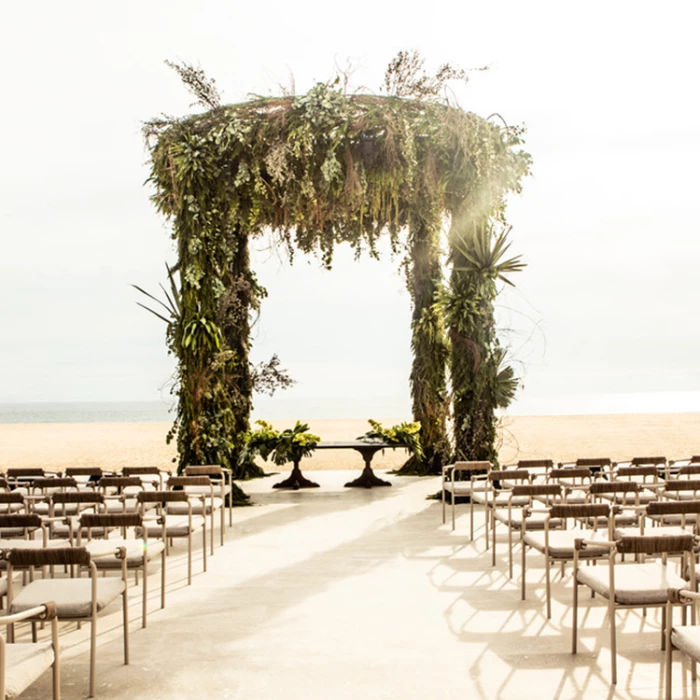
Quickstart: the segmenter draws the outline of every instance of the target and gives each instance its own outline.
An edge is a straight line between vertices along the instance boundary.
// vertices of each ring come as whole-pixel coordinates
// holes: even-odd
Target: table
[[[371,463],[374,456],[378,451],[388,448],[405,448],[408,446],[401,444],[392,444],[381,442],[370,442],[355,440],[357,441],[335,442],[320,442],[315,449],[352,449],[360,452],[365,463],[361,476],[354,480],[345,484],[346,487],[358,487],[371,488],[377,486],[391,486],[390,482],[381,479],[375,475],[371,467]]]

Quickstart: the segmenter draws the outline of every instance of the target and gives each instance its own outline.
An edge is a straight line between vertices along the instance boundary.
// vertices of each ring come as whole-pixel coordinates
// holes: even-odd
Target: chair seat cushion
[[[682,627],[674,627],[671,632],[671,641],[672,645],[696,660],[700,660],[700,627],[696,626],[684,626]]]
[[[482,493],[486,491],[486,487],[484,482],[474,484],[473,489],[471,482],[467,481],[458,482],[446,482],[444,485],[445,492],[451,493],[457,496],[468,496],[473,493],[479,492]]]
[[[603,534],[594,531],[572,530],[558,530],[549,533],[549,555],[551,559],[574,560],[575,539],[596,540],[607,540],[607,531]],[[537,532],[526,532],[523,537],[524,542],[534,549],[544,554],[545,550],[545,534],[542,530]],[[609,555],[609,549],[602,547],[588,546],[579,552],[580,559],[587,559],[605,556]]]
[[[689,583],[675,573],[673,568],[669,566],[664,566],[659,563],[648,563],[646,564],[616,564],[614,569],[615,575],[615,601],[622,605],[651,605],[665,603],[668,599],[668,588],[685,589],[689,587]],[[581,583],[586,585],[608,600],[610,592],[608,566],[578,568],[577,580]]]
[[[603,499],[614,502],[621,505],[633,505],[635,501],[635,494],[632,492],[623,492],[619,493],[609,493],[600,494]],[[656,492],[647,489],[643,489],[638,492],[639,505],[644,505],[650,502],[659,500]]]
[[[644,531],[644,537],[656,537],[675,536],[693,534],[679,526],[660,526],[658,527],[646,527]],[[616,527],[614,533],[614,538],[618,539],[622,537],[637,537],[641,535],[639,528],[633,527]]]
[[[10,614],[21,612],[42,604],[47,601],[55,601],[59,619],[85,618],[91,615],[91,588],[92,582],[90,577],[69,579],[38,579],[26,585],[14,599],[10,607]],[[97,608],[98,612],[105,608],[108,604],[121,595],[124,590],[124,582],[121,578],[111,577],[101,578],[97,578]]]
[[[199,515],[192,517],[192,527],[190,531],[188,516],[174,515],[168,515],[166,518],[166,537],[186,537],[190,532],[194,532],[200,529],[205,525],[205,521],[203,517]],[[146,525],[146,530],[148,538],[159,538],[162,534],[162,527],[159,525]]]
[[[25,506],[23,503],[4,503],[0,505],[0,513],[2,514],[15,513],[24,510]]]
[[[124,501],[117,499],[108,499],[105,501],[106,507],[108,513],[133,513],[139,511],[139,506],[136,498],[128,497]]]
[[[495,499],[488,502],[494,505],[498,508],[501,507],[507,510],[507,507],[509,503],[514,507],[519,507],[527,505],[531,502],[529,496],[515,496],[511,497],[507,491],[496,494]]]
[[[130,539],[114,539],[93,540],[84,544],[93,557],[108,552],[112,552],[118,547],[126,547],[126,559],[128,568],[138,568],[142,566],[144,557],[149,561],[162,553],[165,548],[164,542],[157,540],[147,541],[145,548],[143,540]],[[106,556],[92,559],[98,569],[121,569],[121,560],[114,556]]]
[[[55,517],[60,517],[64,515],[75,515],[78,511],[79,504],[76,503],[54,504],[54,513]],[[43,502],[37,502],[32,506],[33,512],[43,516],[48,516],[50,513],[50,507],[49,503]]]
[[[192,513],[200,516],[203,512],[210,515],[212,508],[212,498],[207,498],[204,504],[198,500],[193,500],[190,502],[192,507]],[[167,504],[167,514],[183,515],[187,515],[189,511],[189,507],[187,502],[178,501]],[[223,504],[223,499],[216,497],[213,500],[214,509],[217,510],[221,508]]]
[[[666,525],[680,525],[685,518],[685,524],[691,525],[696,524],[699,515],[695,513],[687,513],[685,514],[664,514],[663,516],[655,515],[646,516],[652,520],[658,522],[662,522]]]
[[[42,642],[40,643],[21,643],[9,644],[5,645],[6,661],[6,684],[5,688],[6,698],[12,699],[18,696],[54,664],[54,651],[51,642]]]
[[[509,519],[509,513],[508,509],[494,509],[494,515],[496,520],[507,525],[510,523],[510,527],[516,530],[520,530],[522,525],[522,514],[520,508],[515,508],[511,510],[512,520]],[[535,513],[526,518],[526,530],[543,530],[545,521],[548,516],[544,513]],[[551,529],[559,528],[563,525],[561,519],[553,518],[549,522]]]

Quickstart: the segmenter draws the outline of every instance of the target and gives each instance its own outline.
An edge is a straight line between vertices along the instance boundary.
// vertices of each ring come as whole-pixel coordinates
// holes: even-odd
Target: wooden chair
[[[546,599],[546,618],[551,620],[551,584],[550,569],[552,564],[561,564],[563,573],[563,565],[574,559],[576,540],[583,538],[589,541],[600,539],[596,527],[599,521],[606,529],[604,541],[610,541],[610,532],[613,526],[613,506],[604,503],[592,504],[579,504],[559,503],[541,512],[546,515],[542,529],[537,531],[527,531],[527,516],[535,513],[538,509],[524,509],[523,514],[524,522],[522,530],[521,547],[521,600],[526,600],[526,550],[531,549],[544,555],[545,565]],[[580,557],[589,560],[608,557],[608,548],[591,546],[580,552]],[[572,521],[576,523],[578,519],[583,519],[587,522],[593,521],[593,529],[567,529],[567,525]],[[551,528],[552,522],[557,528]]]
[[[83,545],[91,555],[96,568],[103,571],[116,570],[122,567],[122,559],[114,553],[116,547],[123,548],[125,552],[126,570],[135,572],[138,585],[138,572],[142,571],[142,628],[147,627],[148,571],[148,564],[159,556],[161,560],[161,609],[165,608],[166,574],[165,525],[164,518],[154,518],[162,527],[160,539],[149,539],[147,530],[144,526],[144,516],[140,513],[111,513],[105,514],[83,513],[80,518],[80,527],[78,531],[78,546],[83,546],[81,532],[86,531],[90,540]],[[118,538],[109,537],[110,531],[119,528],[122,536]],[[91,539],[92,531],[98,531],[103,535],[103,539]],[[127,538],[127,530],[132,536]]]
[[[228,497],[229,528],[232,524],[233,503],[230,497],[232,489],[232,475],[231,470],[225,469],[219,465],[192,465],[185,467],[185,476],[205,476],[209,477],[215,487],[215,491],[220,492],[218,496],[226,508],[226,500]],[[223,533],[225,520],[223,507],[222,506],[221,517],[221,543],[222,547],[224,543],[224,537]]]
[[[84,547],[68,547],[47,549],[18,549],[2,550],[8,567],[8,611],[10,616],[37,608],[37,599],[53,598],[56,606],[56,614],[59,620],[89,621],[91,625],[89,696],[94,698],[96,669],[97,623],[98,614],[112,602],[122,597],[123,620],[124,664],[129,663],[126,549],[118,548],[103,556],[118,556],[121,561],[121,577],[99,577],[93,558]],[[15,596],[13,588],[13,571],[18,568],[30,569],[55,565],[76,566],[89,570],[89,578],[44,578],[30,582]],[[8,637],[14,640],[14,623],[9,623]],[[32,629],[33,640],[36,641],[36,624],[33,620]]]
[[[55,603],[49,602],[11,615],[0,617],[0,624],[13,625],[26,620],[38,620],[51,623],[51,642],[17,643],[7,643],[0,635],[0,698],[15,698],[30,686],[49,669],[52,669],[53,690],[52,694],[53,700],[60,700],[60,673],[57,610]]]
[[[539,511],[535,512],[532,507],[534,499],[545,498],[547,503],[553,503],[561,498],[562,489],[560,485],[554,484],[537,483],[531,484],[515,485],[509,490],[507,508],[497,507],[493,509],[492,517],[492,538],[493,542],[492,557],[492,565],[496,565],[496,522],[500,522],[508,527],[509,571],[509,578],[513,577],[513,531],[518,532],[521,540],[526,528],[535,529],[544,529],[546,520],[550,527],[561,527],[561,520],[550,520]]]
[[[488,486],[486,478],[493,466],[490,461],[460,461],[453,464],[443,466],[442,471],[441,499],[442,505],[442,523],[446,522],[446,494],[450,493],[452,524],[452,530],[455,530],[455,506],[457,497],[468,497],[470,501],[470,540],[474,539],[474,508],[473,495],[477,492],[484,492]],[[469,478],[458,481],[457,476],[465,472]]]
[[[96,484],[96,490],[104,495],[107,513],[134,513],[139,512],[139,506],[136,494],[150,487],[154,491],[159,483],[156,479],[149,483],[140,476],[103,476]]]
[[[608,620],[610,628],[610,644],[612,685],[617,683],[616,612],[622,609],[661,607],[663,612],[662,632],[665,627],[666,609],[669,588],[686,589],[696,589],[694,552],[695,539],[691,534],[672,537],[651,537],[647,536],[625,537],[605,543],[600,541],[591,542],[584,539],[576,540],[574,563],[572,653],[577,654],[578,630],[577,626],[579,586],[584,585],[608,601]],[[665,563],[653,562],[615,563],[618,554],[682,556],[681,571],[689,571],[689,582],[675,572]],[[583,551],[590,546],[608,548],[608,566],[580,566]],[[662,633],[662,650],[665,645],[665,638]]]
[[[203,503],[203,496],[191,497],[184,491],[144,491],[137,494],[137,499],[141,508],[141,514],[145,516],[148,504],[156,504],[156,513],[164,518],[166,554],[169,554],[169,541],[176,538],[186,538],[188,546],[188,585],[192,584],[192,551],[193,535],[201,529],[203,538],[202,543],[203,571],[207,571],[207,552],[206,519],[203,515],[194,515],[192,509],[192,500],[198,500]],[[162,536],[163,530],[163,524],[148,523],[144,517],[144,528],[149,539]],[[167,514],[167,506],[176,502],[187,503],[187,513],[183,515]]]
[[[158,481],[158,490],[162,490],[164,481],[164,472],[159,467],[153,466],[124,466],[121,471],[121,475],[127,477],[142,477],[142,480],[148,484],[152,484],[154,481]]]
[[[197,497],[195,501],[184,502],[178,501],[169,504],[166,508],[166,512],[171,515],[186,516],[190,508],[193,515],[210,516],[210,547],[211,555],[214,556],[215,522],[215,515],[218,510],[221,516],[220,529],[220,542],[223,547],[224,541],[225,515],[224,511],[223,482],[219,483],[217,487],[219,495],[216,494],[214,484],[208,475],[191,475],[187,476],[171,476],[166,483],[168,489],[184,490],[189,496]]]
[[[697,662],[700,658],[700,627],[696,625],[697,619],[696,609],[700,599],[700,593],[688,590],[672,588],[668,592],[668,600],[666,606],[666,642],[664,671],[665,679],[665,700],[673,700],[672,673],[672,652],[675,648],[690,657],[691,664],[691,672],[693,684],[697,682]],[[693,612],[692,619],[693,625],[673,626],[673,606],[690,605]]]
[[[593,475],[589,467],[569,467],[552,469],[547,473],[546,483],[556,483],[561,485],[564,489],[565,498],[567,503],[571,504],[580,503],[586,503],[588,499],[588,488],[593,480]]]
[[[63,476],[75,478],[81,488],[92,488],[95,484],[104,475],[103,468],[94,466],[92,467],[67,467]]]

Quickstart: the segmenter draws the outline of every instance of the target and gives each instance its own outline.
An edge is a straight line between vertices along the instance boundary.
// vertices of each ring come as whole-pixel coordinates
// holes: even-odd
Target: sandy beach
[[[700,413],[658,414],[512,417],[502,420],[500,459],[505,464],[528,458],[551,458],[558,462],[579,457],[608,457],[620,461],[635,456],[663,455],[671,459],[683,459],[700,452]],[[169,423],[55,423],[51,424],[0,424],[0,471],[10,467],[40,466],[51,471],[60,471],[69,466],[97,465],[110,469],[131,465],[154,465],[168,469],[173,468],[174,446],[164,443]],[[370,427],[365,420],[311,420],[310,429],[328,441],[350,440],[362,434]],[[302,469],[359,469],[362,465],[359,455],[352,450],[325,450],[303,461]],[[378,468],[399,468],[406,458],[404,450],[388,450],[376,455],[373,464]],[[293,424],[289,421],[276,421],[276,428],[286,428]],[[385,425],[393,425],[398,419],[379,419]]]

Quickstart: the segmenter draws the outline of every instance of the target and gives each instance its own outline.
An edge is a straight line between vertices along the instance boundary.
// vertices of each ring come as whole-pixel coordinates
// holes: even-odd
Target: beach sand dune
[[[500,459],[505,465],[521,459],[550,458],[556,461],[572,460],[578,457],[608,457],[620,461],[635,456],[663,455],[671,459],[681,459],[700,453],[700,413],[695,413],[669,414],[507,417],[502,420]],[[78,424],[0,424],[0,471],[10,467],[40,466],[51,471],[59,471],[71,466],[101,466],[106,469],[117,469],[124,466],[153,465],[172,470],[176,447],[165,443],[169,423],[84,423]],[[369,429],[366,420],[309,420],[310,429],[327,441],[353,440]],[[363,466],[359,454],[351,450],[325,450],[316,453],[301,464],[304,471],[319,469],[359,469]],[[406,459],[406,451],[399,449],[377,453],[372,464],[378,468],[391,469],[400,467]],[[293,426],[293,421],[273,421],[276,427],[281,429]],[[269,471],[288,471],[288,466],[279,468],[261,463]],[[384,425],[392,425],[400,419],[380,419]]]

